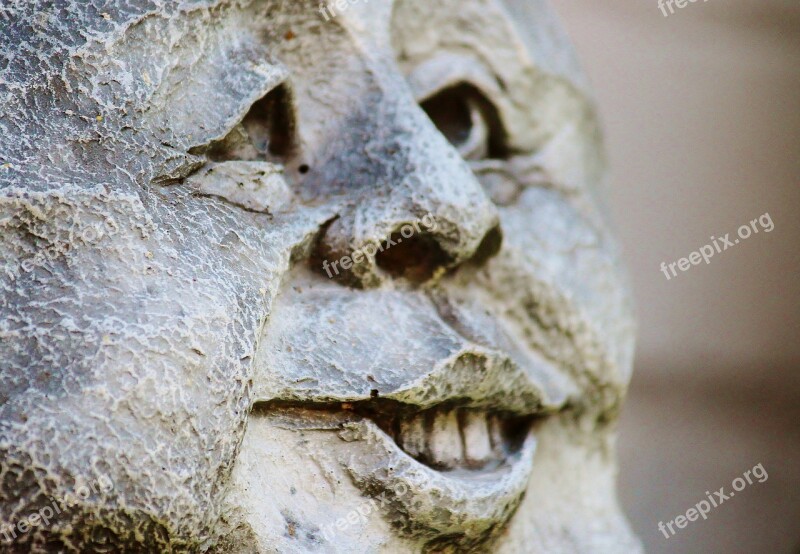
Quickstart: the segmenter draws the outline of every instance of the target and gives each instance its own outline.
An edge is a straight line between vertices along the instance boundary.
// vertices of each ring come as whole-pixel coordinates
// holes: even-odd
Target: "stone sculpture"
[[[4,552],[632,552],[640,549],[616,502],[613,427],[630,376],[633,329],[628,291],[602,208],[604,161],[592,99],[550,9],[541,0],[338,0],[327,5],[301,0],[34,0],[5,2],[0,16],[0,540]]]

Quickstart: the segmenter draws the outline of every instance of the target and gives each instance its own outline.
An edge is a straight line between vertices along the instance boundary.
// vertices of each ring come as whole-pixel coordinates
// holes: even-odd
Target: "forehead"
[[[259,33],[266,43],[279,47],[290,30],[292,35],[303,33],[320,37],[345,34],[348,42],[361,47],[365,55],[370,52],[365,46],[394,46],[409,55],[418,55],[435,49],[476,50],[501,63],[530,63],[549,73],[580,80],[579,73],[567,40],[559,30],[552,11],[544,0],[348,0],[296,0],[289,2],[281,0],[191,0],[179,3],[163,0],[144,0],[137,2],[110,2],[101,10],[92,3],[70,2],[59,13],[42,6],[38,10],[32,2],[29,15],[42,27],[56,27],[49,30],[78,46],[78,42],[88,37],[87,46],[134,42],[140,30],[147,27],[159,27],[162,33],[145,48],[138,49],[156,57],[184,43],[213,41],[215,36],[238,40],[231,32],[231,25]],[[57,22],[61,16],[74,23],[69,25]]]
[[[67,136],[118,136],[120,127],[153,131],[152,145],[167,144],[188,150],[204,141],[219,139],[252,104],[287,77],[298,83],[315,83],[320,70],[337,64],[373,72],[404,71],[418,96],[427,93],[426,87],[441,86],[441,66],[461,73],[446,78],[466,79],[465,73],[481,70],[497,85],[500,107],[519,128],[512,131],[525,148],[536,148],[553,135],[552,124],[531,115],[558,112],[556,126],[582,111],[586,93],[565,39],[556,31],[551,12],[542,0],[330,0],[323,4],[316,0],[190,0],[182,2],[163,0],[119,1],[102,4],[73,0],[54,7],[46,1],[20,3],[21,17],[12,22],[11,39],[0,51],[10,68],[7,86],[42,98],[30,99],[8,94],[7,114],[26,113],[25,104],[43,105],[38,117],[46,119],[47,126],[31,120],[31,136],[46,133],[55,144]],[[540,86],[544,81],[564,81],[570,90],[560,95],[558,110],[552,110],[553,86]],[[86,122],[76,122],[64,115],[65,111],[89,115]],[[43,93],[63,80],[65,85],[55,96]],[[353,63],[353,59],[381,58],[380,64]],[[37,54],[20,52],[19,44],[29,44]],[[354,75],[335,74],[338,86]],[[324,5],[336,13],[326,17],[319,10]],[[536,102],[550,103],[550,109],[540,110]],[[35,144],[25,146],[29,152],[37,149]],[[17,145],[7,144],[11,155]],[[434,59],[446,54],[448,61]],[[100,115],[103,125],[93,121]]]
[[[280,49],[286,37],[304,34],[320,38],[338,36],[365,56],[393,45],[403,58],[412,59],[440,50],[476,52],[484,59],[517,72],[523,64],[533,65],[551,74],[564,76],[575,82],[580,80],[570,49],[554,24],[552,12],[542,0],[332,0],[320,3],[315,0],[188,0],[180,3],[166,0],[119,1],[104,3],[101,9],[95,2],[66,1],[55,7],[41,0],[13,5],[19,16],[11,19],[9,32],[12,39],[0,52],[12,64],[29,65],[9,74],[12,81],[47,79],[48,74],[55,76],[63,65],[55,58],[68,50],[74,56],[66,69],[82,73],[81,67],[110,76],[130,72],[142,58],[167,69],[177,64],[175,60],[214,63],[216,52],[228,52],[230,69],[249,70],[259,55],[267,65],[269,57],[257,48]],[[10,43],[27,44],[37,51],[37,55],[26,55]],[[104,55],[107,59],[119,58],[122,63],[94,63]],[[313,51],[312,42],[297,42]]]
[[[413,39],[417,46],[423,48],[470,49],[484,52],[487,58],[501,56],[503,62],[526,63],[540,68],[545,72],[571,78],[577,77],[579,73],[569,42],[559,26],[554,13],[545,0],[440,0],[434,3],[423,0],[394,0],[391,27],[396,41],[402,39],[405,47],[411,49],[409,42]]]
[[[390,39],[401,55],[424,55],[435,49],[479,51],[488,59],[518,70],[522,64],[536,66],[546,73],[567,78],[585,91],[586,87],[568,39],[562,31],[553,11],[545,0],[418,0],[334,0],[320,6],[326,6],[325,17],[333,16],[354,35],[369,36],[375,44],[387,44]]]

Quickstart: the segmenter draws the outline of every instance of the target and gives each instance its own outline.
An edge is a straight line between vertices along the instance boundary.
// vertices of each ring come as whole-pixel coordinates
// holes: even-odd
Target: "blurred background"
[[[604,124],[613,177],[612,210],[629,266],[637,302],[640,328],[636,370],[622,420],[619,445],[621,499],[632,523],[650,553],[800,554],[800,0],[713,0],[693,2],[665,18],[655,0],[553,0],[594,88]],[[668,281],[660,269],[661,262],[672,263],[705,245],[768,212],[775,226],[771,234],[762,232]],[[769,476],[766,482],[753,484],[668,540],[657,528],[705,498],[705,491],[730,490],[732,481],[761,462]]]

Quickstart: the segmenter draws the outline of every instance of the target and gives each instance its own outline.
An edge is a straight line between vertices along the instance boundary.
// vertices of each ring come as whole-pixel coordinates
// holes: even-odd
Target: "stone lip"
[[[536,425],[530,425],[518,448],[507,452],[502,462],[478,470],[466,469],[439,470],[417,460],[404,451],[391,436],[370,418],[348,410],[321,409],[309,406],[276,404],[258,406],[255,410],[269,418],[271,426],[298,432],[302,436],[322,432],[328,437],[321,443],[365,497],[374,499],[381,514],[406,536],[427,541],[434,541],[447,538],[467,550],[489,541],[514,514],[524,494],[533,468],[537,444]]]
[[[389,499],[390,507],[385,516],[402,526],[405,532],[412,536],[431,539],[446,536],[460,536],[459,542],[464,546],[487,540],[493,529],[501,528],[514,513],[525,491],[533,466],[537,441],[533,429],[529,431],[520,449],[507,457],[503,464],[496,468],[477,471],[467,470],[439,471],[417,461],[406,453],[373,422],[366,418],[358,422],[346,424],[343,433],[347,433],[347,439],[361,441],[365,446],[358,449],[358,455],[350,455],[339,460],[363,494],[374,497],[384,495]]]
[[[261,406],[294,404],[311,408],[368,402],[377,398],[396,402],[422,410],[445,404],[455,404],[460,407],[507,413],[524,416],[556,412],[562,405],[554,400],[521,368],[502,352],[489,350],[475,345],[471,345],[432,365],[432,369],[419,378],[410,378],[395,385],[390,389],[382,388],[344,393],[331,393],[321,389],[294,391],[288,386],[268,400],[258,402]]]
[[[313,405],[360,402],[380,398],[425,409],[447,402],[456,402],[462,407],[526,415],[552,413],[559,410],[578,390],[557,364],[540,357],[513,355],[485,338],[479,342],[472,337],[468,338],[443,317],[430,297],[423,291],[354,291],[326,283],[293,278],[288,281],[294,285],[277,298],[272,320],[263,333],[256,356],[253,396],[256,403],[286,402]]]

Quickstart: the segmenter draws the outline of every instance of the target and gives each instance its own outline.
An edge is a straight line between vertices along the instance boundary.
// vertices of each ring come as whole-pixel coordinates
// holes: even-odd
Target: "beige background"
[[[622,501],[649,552],[799,553],[800,549],[800,176],[800,0],[714,0],[692,3],[665,19],[654,0],[553,0],[594,86],[604,122],[613,172],[612,210],[624,246],[638,304],[640,335],[637,367],[622,425],[620,444]],[[657,522],[671,520],[704,498],[706,490],[717,490],[760,462],[768,470],[769,480],[752,486],[668,540],[657,530]],[[731,232],[768,211],[776,227],[770,234],[760,233],[668,282],[660,270],[660,262],[674,262],[709,242],[709,238]]]

